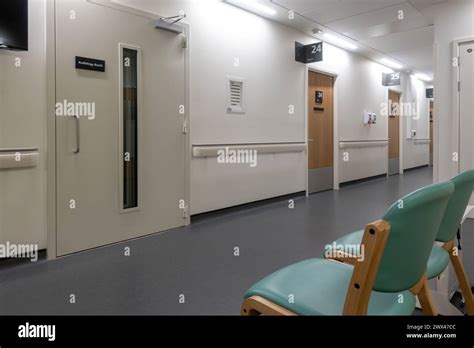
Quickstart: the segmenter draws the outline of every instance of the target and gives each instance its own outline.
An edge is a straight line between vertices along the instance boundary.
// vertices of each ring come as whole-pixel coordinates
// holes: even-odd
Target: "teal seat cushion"
[[[448,251],[437,245],[436,244],[433,248],[429,258],[427,275],[428,279],[433,279],[440,275],[447,267],[449,263],[449,255]]]
[[[245,297],[259,296],[266,299],[299,315],[342,315],[346,297],[353,271],[353,266],[330,260],[316,259],[309,259],[282,269],[274,273],[257,283],[246,292]],[[412,315],[415,309],[416,300],[414,295],[408,291],[398,293],[386,293],[372,292],[368,311],[368,315]]]
[[[432,250],[429,258],[427,271],[427,275],[428,279],[432,279],[440,275],[447,267],[449,263],[449,254],[446,250],[439,246],[435,245]],[[326,246],[325,251],[325,257],[330,258],[332,253],[334,253],[334,248],[336,248],[336,251],[343,250],[347,253],[349,253],[354,250],[355,250],[354,245],[359,245],[362,241],[364,230],[358,231],[342,237],[334,242],[333,244]],[[359,250],[357,247],[357,253]]]

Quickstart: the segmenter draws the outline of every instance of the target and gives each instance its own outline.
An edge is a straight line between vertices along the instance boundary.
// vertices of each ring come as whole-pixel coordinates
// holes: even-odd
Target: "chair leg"
[[[433,316],[437,316],[438,314],[436,307],[433,302],[430,290],[429,289],[428,281],[426,277],[424,277],[419,291],[417,295],[422,308],[423,313],[427,315]]]
[[[450,253],[450,259],[454,269],[459,282],[460,287],[464,298],[466,309],[468,315],[474,315],[474,301],[470,283],[463,266],[461,260],[457,254],[452,249]]]

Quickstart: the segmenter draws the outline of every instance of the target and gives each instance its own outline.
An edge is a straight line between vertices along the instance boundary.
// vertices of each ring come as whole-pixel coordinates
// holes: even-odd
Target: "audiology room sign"
[[[105,61],[103,60],[96,59],[77,56],[75,58],[75,69],[88,70],[101,72],[105,72]]]

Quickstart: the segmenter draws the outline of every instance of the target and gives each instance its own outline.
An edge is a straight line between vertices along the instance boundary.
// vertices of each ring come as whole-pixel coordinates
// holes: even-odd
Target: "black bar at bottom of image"
[[[81,316],[75,317],[9,316],[0,318],[0,346],[4,348],[10,345],[67,344],[89,344],[93,343],[110,344],[115,343],[136,345],[154,343],[182,344],[211,343],[264,343],[311,344],[326,343],[353,344],[358,343],[371,344],[426,344],[431,346],[436,344],[467,345],[471,347],[474,343],[474,320],[470,317],[294,317],[286,317],[176,316],[161,317],[155,316]]]

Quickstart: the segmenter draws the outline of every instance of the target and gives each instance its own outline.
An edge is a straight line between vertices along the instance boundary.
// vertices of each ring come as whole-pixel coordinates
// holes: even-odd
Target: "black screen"
[[[28,0],[0,0],[0,48],[3,48],[17,50],[28,50]]]

